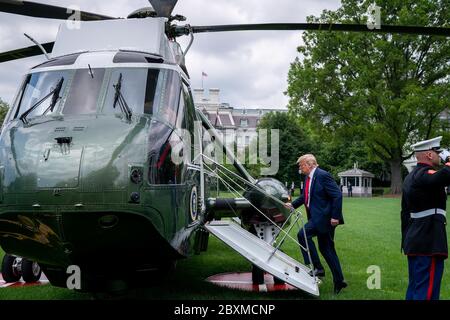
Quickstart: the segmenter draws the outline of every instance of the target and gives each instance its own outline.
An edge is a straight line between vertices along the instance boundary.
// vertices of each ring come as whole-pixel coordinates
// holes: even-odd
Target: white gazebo
[[[342,191],[344,196],[348,196],[348,187],[351,183],[352,189],[352,195],[356,197],[372,197],[372,180],[375,176],[371,173],[360,169],[358,169],[357,163],[355,163],[354,168],[340,173],[338,175],[340,178],[340,183],[342,187]]]

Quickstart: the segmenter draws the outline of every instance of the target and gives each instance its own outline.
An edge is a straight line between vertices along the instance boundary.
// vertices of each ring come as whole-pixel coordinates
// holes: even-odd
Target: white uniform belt
[[[416,218],[421,218],[432,215],[436,214],[440,214],[446,216],[446,211],[442,209],[438,208],[432,208],[434,209],[430,209],[415,213],[410,213],[411,217],[411,218],[418,219]]]

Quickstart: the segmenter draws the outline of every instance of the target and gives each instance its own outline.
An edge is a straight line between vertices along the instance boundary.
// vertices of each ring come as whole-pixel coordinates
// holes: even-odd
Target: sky
[[[210,88],[219,88],[221,92],[221,101],[237,108],[286,108],[289,98],[283,94],[287,89],[287,76],[290,65],[297,56],[296,48],[302,43],[300,31],[246,31],[244,32],[208,33],[195,35],[195,40],[186,58],[186,62],[191,78],[192,88],[201,88],[203,79],[203,85],[206,91]],[[306,17],[310,15],[318,16],[323,10],[336,10],[340,5],[340,0],[180,0],[174,10],[173,14],[181,14],[187,17],[186,23],[193,25],[210,25],[251,23],[306,22]],[[26,47],[34,45],[22,35],[26,33],[42,43],[54,41],[61,20],[44,19],[0,13],[0,52]],[[83,10],[118,17],[125,17],[134,10],[148,5],[147,0],[36,0],[36,2],[66,7],[76,6]],[[23,76],[28,69],[44,61],[44,55],[0,64],[0,98],[10,104]],[[183,37],[178,40],[185,49],[189,38]],[[208,77],[202,77],[202,72],[206,73]]]

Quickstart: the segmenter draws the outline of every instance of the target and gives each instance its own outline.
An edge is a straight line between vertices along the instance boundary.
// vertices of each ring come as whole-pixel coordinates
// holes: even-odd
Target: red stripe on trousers
[[[432,295],[433,291],[434,278],[435,272],[435,257],[432,257],[432,259],[430,269],[430,277],[428,291],[427,296],[427,300],[431,300]]]

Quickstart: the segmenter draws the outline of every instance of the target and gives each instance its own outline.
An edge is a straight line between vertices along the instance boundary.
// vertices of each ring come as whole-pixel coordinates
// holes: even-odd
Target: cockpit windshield
[[[13,118],[16,119],[53,91],[62,78],[63,80],[56,106],[51,106],[52,99],[46,99],[27,115],[27,119],[42,116],[58,115],[119,114],[130,117],[116,102],[118,93],[129,109],[131,115],[140,115],[145,114],[157,116],[174,125],[176,121],[181,90],[181,79],[178,72],[169,69],[133,68],[92,68],[83,69],[41,72],[28,75],[21,90],[16,104]],[[116,89],[120,81],[120,92]]]
[[[63,79],[62,85],[60,90],[60,94],[64,91],[69,77],[69,71],[55,71],[51,72],[35,73],[27,76],[21,91],[19,106],[15,112],[14,119],[20,116],[25,112],[36,106],[26,117],[30,118],[41,115],[48,110],[47,115],[54,113],[56,109],[51,110],[52,99],[45,99],[51,92],[55,90],[62,79]],[[42,100],[42,102],[37,107],[36,105]]]
[[[112,70],[107,90],[107,94],[103,110],[103,113],[120,113],[121,111],[114,102],[116,94],[116,86],[121,78],[121,93],[128,106],[131,110],[132,114],[144,114],[157,115],[172,124],[175,124],[176,120],[181,88],[181,79],[176,71],[164,69],[150,69],[120,68]]]

